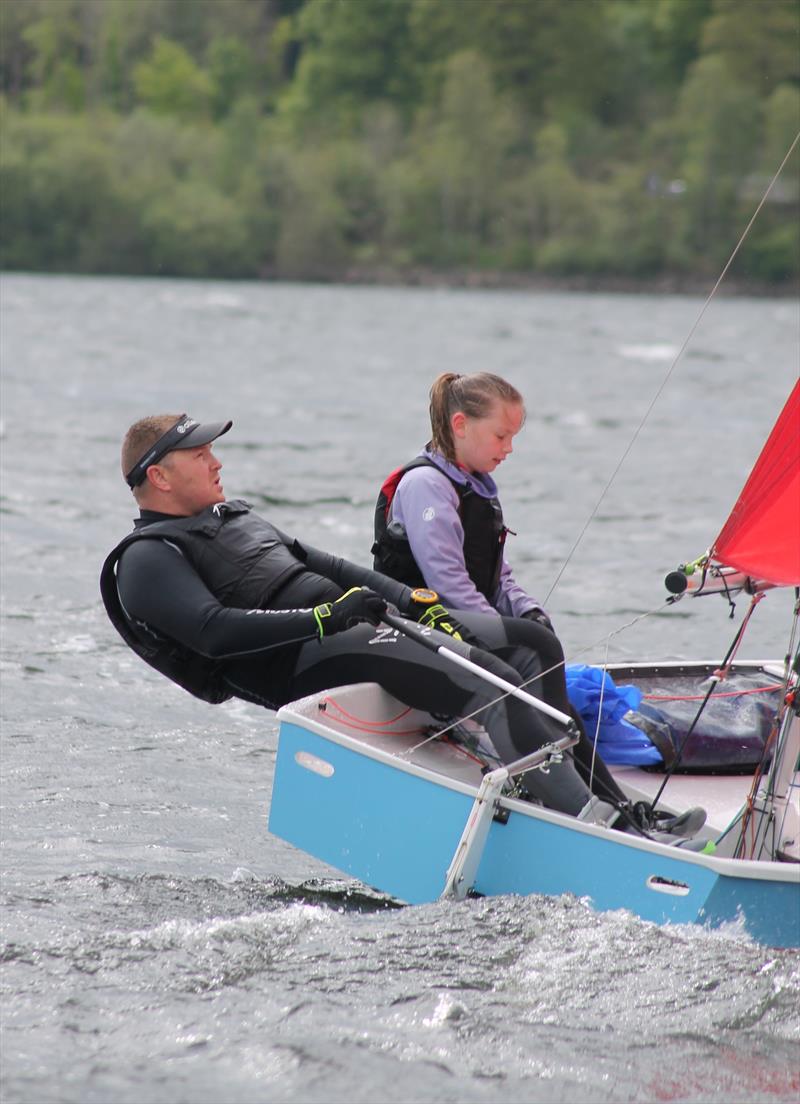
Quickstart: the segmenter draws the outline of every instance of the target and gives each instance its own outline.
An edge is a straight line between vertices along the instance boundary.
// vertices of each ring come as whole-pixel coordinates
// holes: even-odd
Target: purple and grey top
[[[477,589],[467,573],[464,555],[464,532],[459,513],[459,497],[450,480],[466,485],[484,498],[497,497],[497,485],[489,473],[470,473],[449,462],[439,453],[425,447],[420,454],[434,463],[437,467],[423,466],[412,469],[404,475],[398,486],[390,508],[388,523],[389,531],[399,536],[404,534],[427,585],[436,592],[448,608],[498,613],[507,616],[520,616],[530,610],[543,608],[515,580],[508,562],[503,557],[498,588],[491,605]],[[450,477],[445,479],[436,468]]]

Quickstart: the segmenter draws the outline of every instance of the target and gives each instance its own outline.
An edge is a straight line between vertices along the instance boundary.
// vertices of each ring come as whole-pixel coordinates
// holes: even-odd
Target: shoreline
[[[309,284],[442,290],[451,289],[546,292],[575,292],[605,294],[709,296],[718,277],[689,274],[665,274],[643,277],[590,274],[560,276],[500,270],[466,269],[441,270],[419,267],[404,269],[388,267],[365,267],[353,266],[334,273],[308,273],[304,275],[280,273],[271,268],[251,276],[190,276],[171,273],[97,272],[0,268],[0,276],[44,276],[84,278],[179,280],[202,282],[235,283],[240,282]],[[727,277],[716,291],[717,296],[785,299],[800,298],[800,280],[788,280],[775,283]]]
[[[441,271],[421,267],[405,270],[389,268],[367,268],[353,267],[329,278],[316,278],[325,282],[353,285],[447,289],[518,290],[564,292],[574,291],[591,293],[706,296],[710,294],[718,277],[687,274],[664,274],[644,277],[586,274],[560,276],[498,270],[460,269]],[[734,277],[723,281],[715,294],[729,297],[780,298],[794,298],[800,296],[800,281],[793,280],[771,283]],[[263,278],[273,281],[284,278],[271,273]]]

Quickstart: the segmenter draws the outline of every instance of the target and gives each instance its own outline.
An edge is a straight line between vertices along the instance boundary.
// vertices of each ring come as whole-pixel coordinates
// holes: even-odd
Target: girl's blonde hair
[[[451,424],[452,415],[460,411],[469,417],[481,419],[489,416],[495,403],[500,402],[518,405],[525,411],[522,395],[514,386],[495,374],[484,372],[467,375],[446,372],[439,375],[431,387],[430,398],[431,446],[452,463],[456,463],[455,448]]]

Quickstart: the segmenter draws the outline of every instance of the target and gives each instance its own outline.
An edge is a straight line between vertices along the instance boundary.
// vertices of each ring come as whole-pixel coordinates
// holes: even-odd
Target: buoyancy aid
[[[101,572],[100,589],[110,619],[128,645],[147,663],[197,697],[212,703],[224,701],[231,696],[224,680],[221,661],[205,657],[161,635],[150,626],[138,623],[128,616],[121,603],[116,582],[116,566],[124,550],[135,541],[145,539],[167,540],[178,546],[219,601],[229,607],[244,609],[269,607],[270,600],[287,581],[307,570],[303,563],[292,553],[283,534],[263,518],[250,512],[251,507],[241,499],[211,506],[191,517],[176,517],[142,526],[127,535],[107,557]]]
[[[469,486],[454,479],[430,459],[420,456],[389,474],[382,486],[375,506],[374,527],[375,541],[371,550],[374,557],[374,569],[411,587],[427,586],[405,536],[391,532],[388,523],[390,507],[400,481],[412,469],[425,466],[433,467],[449,480],[455,489],[459,500],[458,510],[464,533],[464,556],[467,573],[478,591],[491,603],[499,586],[503,549],[507,533],[500,503],[497,497],[487,498],[477,493]]]

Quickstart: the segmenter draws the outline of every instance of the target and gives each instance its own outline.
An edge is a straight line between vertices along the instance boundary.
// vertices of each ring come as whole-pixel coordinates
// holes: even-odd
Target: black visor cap
[[[169,452],[174,450],[198,447],[208,444],[220,436],[228,432],[232,425],[232,421],[201,424],[184,413],[170,429],[147,450],[126,476],[126,481],[132,489],[144,481],[148,467],[159,462]]]

